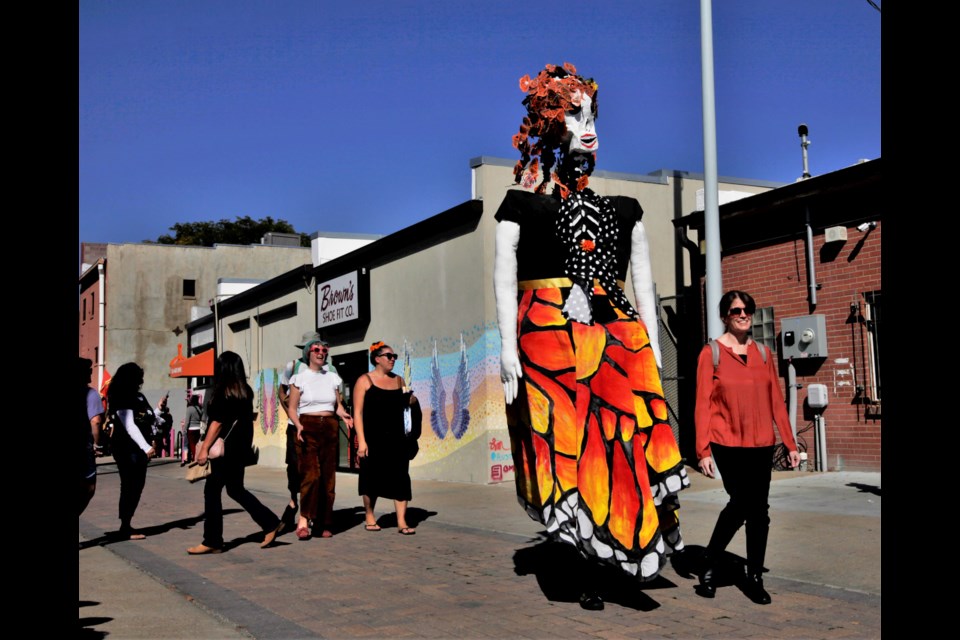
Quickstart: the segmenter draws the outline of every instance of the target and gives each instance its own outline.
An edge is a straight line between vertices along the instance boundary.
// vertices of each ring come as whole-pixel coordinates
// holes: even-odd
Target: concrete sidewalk
[[[604,594],[607,605],[603,612],[587,612],[578,607],[578,589],[562,571],[567,548],[543,541],[542,527],[528,518],[517,503],[512,483],[487,486],[414,480],[410,519],[418,525],[416,536],[398,536],[390,500],[377,506],[382,532],[365,532],[355,475],[338,473],[335,537],[301,542],[288,533],[272,549],[260,550],[256,524],[224,495],[226,553],[192,558],[184,550],[202,539],[202,484],[190,485],[176,461],[153,461],[134,525],[148,534],[147,540],[114,542],[104,534],[117,528],[116,507],[120,484],[113,464],[100,465],[97,493],[80,520],[80,620],[84,638],[146,638],[557,638],[880,638],[880,473],[775,473],[771,491],[771,530],[765,582],[774,599],[770,606],[753,605],[735,586],[722,587],[714,600],[699,598],[689,566],[668,566],[657,581],[640,585],[613,573]],[[695,552],[706,543],[725,497],[721,483],[689,470],[693,486],[681,493],[681,529],[688,549]],[[283,469],[248,468],[246,486],[279,515],[286,501]],[[745,555],[742,531],[728,550],[741,558]]]

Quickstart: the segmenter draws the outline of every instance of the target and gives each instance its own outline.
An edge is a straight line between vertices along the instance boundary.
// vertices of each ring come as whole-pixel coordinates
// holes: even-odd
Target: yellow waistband
[[[527,280],[518,282],[518,289],[522,291],[527,290],[550,288],[567,288],[572,287],[573,283],[571,279],[564,277],[558,278],[551,278],[531,280]],[[617,280],[617,284],[621,289],[625,289],[625,282],[621,280]],[[594,287],[601,287],[599,281],[594,279]]]

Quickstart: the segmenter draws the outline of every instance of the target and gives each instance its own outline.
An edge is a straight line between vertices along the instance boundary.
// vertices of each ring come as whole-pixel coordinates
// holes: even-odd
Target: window
[[[865,302],[864,319],[867,330],[867,346],[865,356],[869,364],[868,371],[869,379],[867,387],[867,396],[875,401],[880,401],[881,397],[880,337],[881,333],[881,291],[864,293]]]
[[[774,320],[774,307],[767,307],[757,308],[753,316],[752,329],[752,338],[757,342],[764,345],[773,352],[777,352],[776,336],[776,332]]]
[[[184,298],[196,298],[196,281],[192,279],[184,279],[182,289]]]
[[[82,304],[81,323],[85,325],[87,318],[87,302],[86,298],[82,298]]]

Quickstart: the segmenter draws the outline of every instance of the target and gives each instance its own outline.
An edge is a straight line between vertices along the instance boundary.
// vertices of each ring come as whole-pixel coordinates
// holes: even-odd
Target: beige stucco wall
[[[145,390],[185,389],[185,382],[169,378],[169,362],[177,353],[177,344],[186,342],[186,333],[175,334],[175,328],[184,331],[192,306],[204,306],[216,296],[217,280],[221,278],[247,278],[265,280],[311,261],[309,248],[291,247],[220,245],[213,247],[193,247],[147,244],[108,244],[107,249],[107,302],[106,361],[107,369],[112,375],[120,364],[131,361],[139,363],[145,370]],[[183,298],[183,279],[193,279],[196,283],[196,295],[192,298]]]

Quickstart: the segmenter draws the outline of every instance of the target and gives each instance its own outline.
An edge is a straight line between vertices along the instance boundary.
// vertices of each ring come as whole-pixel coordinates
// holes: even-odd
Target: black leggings
[[[115,449],[113,453],[117,466],[120,482],[119,511],[119,518],[121,522],[120,531],[124,535],[132,532],[131,522],[140,501],[145,482],[149,460],[145,452],[139,449],[135,449],[128,451]]]
[[[769,528],[768,499],[772,468],[773,447],[732,447],[711,443],[711,454],[720,472],[725,490],[731,498],[720,514],[707,548],[709,554],[715,559],[726,548],[740,527],[746,524],[746,545],[748,570],[752,573],[760,573],[763,569]]]

